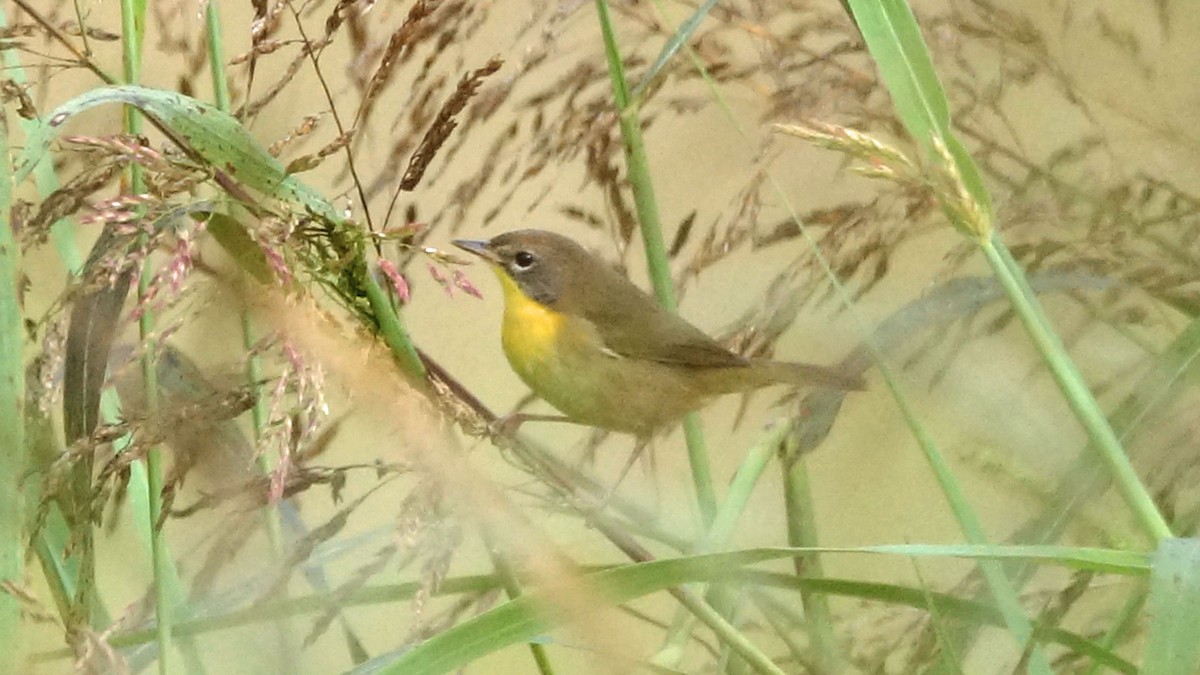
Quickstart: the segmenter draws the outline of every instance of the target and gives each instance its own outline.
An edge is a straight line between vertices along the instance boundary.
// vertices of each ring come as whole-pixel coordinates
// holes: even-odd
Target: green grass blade
[[[25,502],[33,508],[27,508],[32,552],[36,557],[60,617],[66,617],[69,613],[78,577],[79,557],[69,557],[66,552],[71,533],[57,499],[42,494],[42,477],[58,455],[61,448],[50,412],[35,404],[26,405],[26,421],[25,425],[28,472],[25,485]],[[41,386],[31,374],[36,370],[30,369],[27,373],[27,401],[32,403],[44,395]],[[45,507],[45,516],[37,522],[36,511]],[[42,505],[42,499],[51,499],[50,504]]]
[[[951,131],[947,102],[915,20],[905,0],[850,0],[854,15],[891,94],[898,114],[929,160],[937,157],[939,144],[946,149],[963,185],[990,222],[990,198],[973,161]],[[1171,531],[1138,478],[1093,396],[1051,328],[1019,268],[998,237],[987,228],[970,230],[1012,300],[1014,307],[1062,389],[1069,403],[1113,473],[1119,489],[1146,531],[1157,540],[1171,536]],[[954,211],[943,198],[943,205],[949,213]]]
[[[906,422],[917,441],[968,544],[978,547],[989,546],[982,524],[945,457],[901,391],[890,367],[882,363],[880,369]],[[979,571],[1015,642],[1024,649],[1034,633],[1021,604],[1015,587],[1000,563],[986,558],[980,558]],[[1040,650],[1035,650],[1032,664],[1034,672],[1049,674],[1050,668]]]
[[[16,245],[9,216],[12,212],[13,187],[8,140],[8,109],[0,117],[0,158],[5,163],[0,169],[0,581],[19,587],[24,585],[24,545],[25,503],[22,485],[27,468],[25,430],[24,332],[19,289],[20,248]],[[15,594],[0,591],[0,672],[18,672],[22,651],[20,605]]]
[[[172,597],[171,588],[178,585],[174,567],[164,533],[158,525],[161,515],[164,470],[161,445],[156,444],[147,451],[144,467],[146,476],[144,508],[134,509],[138,527],[150,547],[154,604],[156,620],[157,668],[160,675],[172,673],[173,645],[172,629],[177,598]],[[128,84],[140,83],[145,29],[146,5],[144,0],[120,0],[123,56],[123,81]],[[147,410],[152,413],[158,409],[158,388],[155,361],[156,354],[153,315],[147,306],[138,318],[139,336],[145,351],[140,362]],[[124,108],[124,132],[135,137],[142,133],[142,115],[133,105]],[[139,301],[144,301],[148,296],[155,273],[151,261],[143,262],[137,285]],[[142,167],[134,162],[125,169],[131,194],[140,195],[146,190]],[[149,241],[149,234],[139,236],[143,245]],[[134,503],[142,501],[135,496]]]
[[[922,144],[924,150],[930,151],[929,141],[936,136],[943,137],[949,132],[950,120],[948,103],[916,22],[905,0],[850,0],[854,18],[868,44],[885,83],[890,91],[897,111],[910,134]]]
[[[959,217],[951,219],[960,230],[985,232],[990,226],[990,198],[969,155],[963,151],[950,132],[949,106],[912,14],[904,0],[850,0],[854,16],[891,94],[898,114],[929,160],[942,159],[942,149],[946,149],[954,166],[946,170],[962,178],[982,214],[970,220]],[[978,517],[934,440],[911,409],[886,365],[881,363],[881,371],[907,423],[917,440],[968,542],[984,545],[986,537]],[[1026,645],[1032,635],[1032,627],[1020,604],[1016,589],[999,564],[986,560],[980,562],[980,570],[994,599],[1006,618],[1010,632],[1019,645]],[[1050,673],[1049,665],[1041,651],[1035,650],[1031,663],[1034,672]],[[947,214],[957,213],[944,203]]]
[[[635,593],[650,592],[661,585],[733,581],[759,587],[801,591],[929,610],[964,621],[1003,627],[1003,618],[993,605],[925,589],[856,580],[798,577],[793,574],[742,569],[746,564],[818,553],[911,555],[915,557],[964,556],[1023,556],[1043,563],[1140,575],[1149,574],[1149,555],[1099,549],[1076,549],[1069,547],[1034,547],[888,546],[861,548],[796,548],[762,549],[658,561],[641,565],[599,569],[584,577],[591,580],[602,574],[638,575],[654,569],[665,578],[631,591]],[[179,621],[177,635],[194,636],[258,624],[281,617],[322,611],[329,604],[332,592],[270,601],[220,613],[214,612]],[[1135,673],[1138,669],[1109,650],[1074,633],[1053,627],[1042,627],[1036,637],[1041,642],[1054,643],[1090,657],[1106,667],[1122,673]],[[413,598],[422,587],[419,581],[362,588],[337,600],[348,607],[386,604]],[[494,576],[448,577],[438,589],[437,596],[485,592],[499,587],[500,581]],[[481,655],[508,645],[540,638],[552,622],[544,620],[540,625],[522,627],[520,635],[489,645],[477,645]],[[110,644],[115,647],[135,646],[154,640],[153,630],[144,628],[111,636]],[[506,618],[494,621],[497,626],[515,618],[525,622],[536,608],[512,608],[506,604],[489,611],[504,613]],[[415,649],[445,648],[467,640],[466,634],[454,639],[435,637],[430,640],[445,640],[427,648],[424,643]],[[70,657],[69,650],[57,650],[36,655],[37,661]],[[536,592],[522,601],[530,603],[533,596],[548,601],[546,594]],[[629,584],[633,579],[615,580],[612,585]],[[449,630],[470,633],[472,629],[456,627]],[[394,667],[395,659],[382,663],[385,668]],[[489,620],[480,622],[488,629],[494,626]],[[618,603],[621,597],[605,596]]]
[[[256,281],[265,285],[273,283],[275,277],[268,260],[262,249],[250,234],[245,226],[235,216],[215,211],[207,214],[206,231],[238,265]]]
[[[206,229],[240,265],[262,284],[271,284],[275,278],[261,246],[250,237],[247,226],[222,213],[212,213]],[[259,338],[251,308],[243,307],[240,312],[242,344],[248,355],[245,368],[246,384],[254,399],[251,416],[255,440],[262,440],[269,415],[267,397],[262,394],[262,359],[255,348]],[[213,103],[222,112],[229,113],[232,108],[228,77],[225,62],[229,57],[224,48],[223,31],[218,3],[208,2],[204,6],[205,28],[209,68],[213,90]],[[279,509],[292,507],[283,503],[262,509],[262,519],[274,565],[282,564],[285,537]],[[347,622],[342,620],[343,630],[352,659],[357,663],[360,641]],[[295,644],[292,627],[287,621],[279,620],[275,627],[282,645]],[[255,464],[261,474],[266,475],[273,469],[269,453],[259,452],[255,453]],[[245,210],[230,200],[221,205],[227,210],[238,212]],[[295,667],[294,659],[287,666]]]
[[[948,149],[969,192],[990,220],[992,210],[990,197],[977,166],[951,131],[949,105],[914,16],[905,0],[849,0],[853,15],[870,50],[903,124],[921,148],[925,159],[931,159],[935,154],[934,140],[938,140]]]
[[[1128,394],[1108,417],[1122,444],[1134,446],[1145,433],[1153,431],[1154,426],[1146,424],[1156,410],[1165,410],[1176,404],[1180,396],[1190,388],[1190,383],[1200,379],[1200,318],[1189,323],[1155,359],[1152,367],[1138,379]],[[1052,501],[1017,531],[1012,540],[1037,543],[1055,540],[1074,520],[1073,515],[1091,497],[1108,488],[1110,474],[1101,467],[1099,453],[1087,448],[1064,472],[1052,491]],[[1028,578],[1028,571],[1020,571],[1018,578]],[[1179,523],[1180,531],[1187,531],[1185,524]]]
[[[418,645],[384,667],[363,672],[398,675],[416,675],[448,672],[508,645],[527,641],[562,624],[562,619],[554,616],[550,608],[555,606],[552,594],[532,592],[461,623]],[[656,591],[712,577],[715,570],[723,568],[728,570],[780,556],[778,551],[758,550],[726,554],[696,556],[628,565],[584,576],[584,580],[595,593],[594,603],[620,604]]]
[[[499,546],[497,546],[493,536],[490,532],[484,531],[483,535],[497,578],[499,578],[507,596],[510,600],[520,597],[523,593],[519,578]],[[543,644],[531,641],[528,645],[533,659],[539,673],[543,675],[552,675],[555,671]]]
[[[1111,426],[1049,323],[1018,266],[991,227],[991,202],[975,164],[951,131],[946,100],[912,14],[904,0],[850,0],[854,14],[895,103],[897,112],[923,151],[924,160],[932,160],[934,191],[953,224],[978,244],[1071,407],[1111,472],[1118,488],[1145,531],[1158,541],[1171,536],[1171,531],[1129,462]],[[1048,665],[1040,653],[1033,652],[1030,667],[1048,673]],[[1019,639],[1027,636],[1025,621],[1009,626]]]
[[[1088,433],[1092,445],[1107,465],[1118,490],[1146,532],[1158,541],[1172,537],[1171,529],[1133,467],[1109,421],[1045,315],[1021,268],[998,236],[991,236],[981,247],[998,280],[1005,288],[1017,314],[1063,392],[1067,402]]]
[[[764,434],[762,438],[752,446],[731,482],[727,498],[722,502],[705,536],[696,546],[693,553],[708,553],[726,546],[743,514],[759,480],[777,450],[794,428],[794,424],[789,422],[778,422]],[[696,617],[687,612],[687,608],[681,608],[676,615],[662,647],[654,660],[655,664],[677,669],[685,655],[685,650],[690,640]],[[731,614],[733,604],[720,589],[713,589],[708,595],[708,601],[719,609],[728,610],[727,615]]]
[[[955,557],[992,560],[1023,558],[1066,567],[1144,576],[1150,569],[1149,555],[1134,552],[1055,546],[888,545],[851,548],[758,548],[726,553],[691,556],[621,566],[586,575],[582,578],[596,594],[595,603],[621,604],[657,591],[699,581],[718,581],[723,575],[736,573],[741,567],[770,560],[820,553],[882,554],[915,557]],[[530,640],[563,624],[562,618],[555,616],[550,608],[555,606],[552,593],[537,591],[512,600],[440,633],[385,664],[373,663],[370,669],[353,672],[413,675],[448,672],[504,647]],[[797,582],[820,581],[801,579]]]
[[[223,33],[220,19],[218,3],[206,3],[204,10],[206,40],[208,48],[209,67],[213,89],[213,101],[217,108],[226,112],[231,111],[231,102],[225,60],[227,56],[224,49]]]
[[[598,19],[601,29],[626,160],[627,173],[633,194],[650,275],[655,294],[660,304],[671,312],[677,311],[677,303],[646,151],[641,132],[641,122],[637,102],[631,98],[622,60],[607,0],[596,0]],[[717,502],[705,440],[700,427],[698,415],[691,413],[684,417],[683,426],[698,504],[705,523],[711,523],[716,514]]]
[[[246,187],[308,210],[329,221],[342,222],[337,210],[315,190],[287,173],[285,167],[265,150],[234,117],[209,104],[176,92],[130,85],[96,88],[63,103],[46,116],[46,120],[29,131],[25,148],[17,160],[16,179],[21,181],[48,156],[48,150],[68,119],[95,106],[117,103],[132,106],[157,119],[208,164],[223,170],[230,170],[232,178]]]
[[[110,623],[109,615],[96,595],[88,561],[80,559],[90,557],[90,533],[87,541],[75,541],[75,551],[84,554],[68,557],[65,553],[71,527],[60,508],[68,508],[59,503],[49,505],[47,523],[37,541],[35,547],[41,566],[54,595],[60,612],[60,620],[65,624],[71,623],[76,612],[73,606],[77,593],[88,597],[88,616],[81,617],[83,621],[93,620],[93,627],[100,628]],[[50,238],[68,273],[77,274],[82,266],[83,258],[76,244],[71,222],[64,218],[53,223],[50,230]],[[18,86],[26,86],[29,80],[20,60],[21,51],[16,49],[0,50],[0,58],[8,78]],[[44,198],[60,187],[51,162],[39,162],[34,175],[37,191]],[[18,123],[26,139],[42,127],[38,121],[18,116]],[[45,457],[56,455],[60,450],[52,439],[52,433],[48,433],[33,442],[45,441]],[[0,5],[0,26],[8,27],[7,16]],[[41,151],[42,156],[48,153],[48,147]]]
[[[716,4],[716,0],[705,0],[683,23],[679,25],[662,49],[652,65],[642,76],[641,80],[632,92],[632,98],[636,100],[640,99],[664,67],[679,50],[684,47],[704,19]]]
[[[817,522],[805,457],[797,457],[789,464],[783,461],[784,502],[787,524],[788,544],[794,547],[814,547],[818,545]],[[834,630],[834,620],[826,596],[813,593],[802,587],[801,596],[812,650],[821,672],[826,673],[840,672],[844,666]],[[820,555],[812,554],[796,564],[796,575],[808,578],[819,578],[824,576],[823,567]],[[794,454],[789,451],[784,455],[790,457]]]
[[[1191,675],[1200,671],[1200,539],[1167,539],[1161,543],[1153,559],[1148,604],[1149,623],[1142,666],[1143,672],[1158,675]]]
[[[336,217],[335,209],[313,190],[287,175],[283,166],[262,148],[236,119],[215,107],[179,93],[131,85],[96,88],[62,104],[48,114],[45,121],[29,132],[25,149],[17,160],[16,179],[21,180],[48,156],[48,150],[67,120],[73,116],[99,105],[118,103],[133,106],[158,119],[209,164],[219,168],[237,167],[233,178],[242,184],[271,196],[312,208],[320,216]]]
[[[753,570],[740,570],[732,573],[738,582],[760,587],[812,593],[928,610],[961,620],[1002,627],[1003,619],[992,605],[944,593],[897,585],[844,579],[798,577],[792,574]],[[330,604],[332,592],[268,601],[228,612],[207,614],[180,621],[176,628],[178,636],[194,636],[258,624],[285,616],[318,612]],[[1097,643],[1060,628],[1044,627],[1038,631],[1038,640],[1060,645],[1077,653],[1091,657],[1099,664],[1114,671],[1132,675],[1138,671],[1135,666]],[[423,586],[418,582],[365,587],[337,600],[347,606],[372,606],[412,599]],[[466,593],[482,593],[501,586],[495,575],[446,578],[435,594],[440,597]],[[153,640],[153,630],[144,628],[111,636],[110,643],[113,647],[137,646]],[[706,575],[699,575],[689,581],[714,581],[729,578],[730,570],[713,565]],[[71,657],[68,649],[36,654],[37,661]]]
[[[1069,568],[1144,577],[1151,569],[1150,555],[1141,552],[1099,548],[1040,545],[957,545],[905,544],[901,545],[882,545],[840,549],[820,548],[812,550],[835,552],[856,552],[901,555],[915,557],[957,557],[973,559],[1007,560],[1024,560],[1044,564],[1052,564]]]
[[[961,621],[1004,628],[1004,619],[993,605],[947,593],[932,592],[928,589],[846,579],[799,577],[793,575],[774,572],[748,571],[738,577],[748,583],[807,592],[824,596],[836,596],[926,610],[931,613]],[[1137,667],[1101,644],[1057,627],[1040,627],[1036,635],[1038,642],[1054,643],[1091,658],[1098,664],[1117,672],[1133,675],[1138,672]]]

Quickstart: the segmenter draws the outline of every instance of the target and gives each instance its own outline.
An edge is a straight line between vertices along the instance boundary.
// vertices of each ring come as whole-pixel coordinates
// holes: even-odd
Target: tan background
[[[1004,9],[1023,19],[1007,37],[957,33],[948,18],[971,11],[971,3],[920,3],[916,7],[945,78],[973,81],[978,91],[999,93],[1006,119],[990,116],[989,134],[1039,162],[1075,138],[1096,136],[1103,146],[1079,166],[1063,167],[1063,179],[1098,192],[1144,173],[1188,187],[1197,179],[1198,143],[1189,113],[1200,107],[1192,75],[1200,64],[1200,41],[1183,2],[1137,5],[1122,2],[1006,3]],[[954,330],[920,339],[930,349],[890,354],[890,363],[919,417],[955,464],[991,536],[999,541],[1036,509],[1040,494],[1081,446],[1082,436],[1018,327],[1012,323],[999,332]],[[652,101],[647,139],[662,217],[669,231],[695,209],[698,233],[732,220],[740,192],[757,171],[768,170],[801,213],[870,199],[883,188],[846,172],[840,156],[793,139],[775,139],[764,152],[771,122],[808,118],[853,125],[840,92],[812,92],[814,105],[768,116],[769,99],[782,85],[764,74],[753,74],[719,88],[748,137],[741,137],[711,100],[697,113],[677,114]],[[809,461],[821,541],[829,546],[960,541],[961,536],[887,389],[873,372],[869,391],[851,396],[830,438]],[[455,208],[452,188],[488,159],[491,138],[511,119],[526,120],[516,103],[580,61],[604,68],[592,4],[562,6],[566,20],[547,20],[556,7],[499,1],[490,5],[482,30],[464,45],[458,69],[438,66],[451,81],[496,53],[507,63],[483,90],[517,76],[522,57],[546,47],[538,31],[516,32],[528,22],[557,30],[546,67],[517,82],[515,95],[450,158],[436,158],[425,185],[400,201],[417,205],[419,220]],[[872,228],[907,231],[890,251],[887,276],[845,312],[834,299],[808,304],[777,345],[778,358],[833,363],[870,328],[947,276],[986,273],[978,258],[951,269],[946,258],[961,240],[934,215],[928,219],[871,223]],[[500,301],[492,275],[477,265],[466,272],[485,297],[482,302],[461,293],[448,300],[417,260],[407,271],[415,296],[403,315],[415,341],[496,411],[506,412],[527,392],[504,363],[498,340]],[[637,283],[647,287],[639,246],[619,252],[610,235],[614,222],[596,185],[583,185],[582,158],[571,158],[523,186],[490,226],[479,221],[507,189],[488,188],[454,232],[442,223],[426,243],[445,249],[453,237],[485,237],[520,226],[570,232],[609,259],[624,261]],[[810,255],[799,239],[752,251],[745,248],[688,281],[680,313],[710,333],[718,333],[759,300],[772,277]],[[1128,335],[1090,320],[1075,300],[1054,296],[1046,304],[1085,372],[1107,401],[1115,401],[1145,353]],[[654,509],[660,527],[691,534],[698,520],[679,433],[656,442],[654,476],[635,468],[620,493]],[[329,378],[331,414],[347,419],[328,464],[403,459],[405,432],[365,412],[355,399],[356,384]],[[200,285],[179,310],[179,344],[217,372],[236,369],[241,350],[235,318]],[[740,401],[731,396],[704,410],[704,421],[719,488],[731,477],[761,427],[774,416],[774,391],[754,396],[740,428],[731,428]],[[918,565],[885,557],[835,556],[825,562],[828,575],[916,584],[918,574],[945,589],[970,566],[954,561],[923,561]],[[1082,239],[1087,218],[1071,224],[992,183],[1001,226],[1017,241]],[[102,550],[102,588],[117,613],[139,596],[149,566],[134,539],[120,529]],[[573,517],[545,514],[514,490],[510,495],[555,544],[583,563],[621,562],[621,556]],[[251,126],[264,145],[285,136],[303,115],[326,108],[307,67]],[[391,540],[396,508],[413,481],[400,480],[358,511],[341,537],[375,531],[374,544],[331,565],[334,576],[350,574],[378,544]],[[768,471],[732,546],[781,545],[785,540],[778,471]],[[410,102],[399,83],[385,94],[355,158],[369,176],[403,172],[384,155],[391,122]],[[230,672],[261,672],[280,667],[258,626],[206,637],[205,648],[227,650]],[[374,651],[390,650],[413,624],[406,603],[354,608],[349,616]],[[476,472],[512,489],[527,486],[488,443],[457,435]],[[863,647],[913,616],[862,612],[853,602],[834,603]],[[150,37],[145,77],[151,86],[175,87],[179,59],[153,29]],[[302,654],[303,672],[332,672],[348,667],[338,634],[332,630]],[[532,424],[524,433],[574,459],[588,429]],[[43,111],[96,83],[88,75],[67,71],[35,91]],[[468,519],[450,574],[487,573],[491,568]],[[356,94],[344,83],[347,41],[340,39],[322,57],[339,100],[352,112]],[[1180,316],[1156,306],[1142,324],[1125,328],[1158,345],[1183,324]],[[340,156],[303,177],[340,205],[347,204]],[[184,557],[220,523],[201,518],[171,523],[172,543]],[[753,65],[767,44],[748,30],[723,32],[733,64]],[[624,49],[651,61],[663,42],[620,13]],[[221,4],[230,55],[248,47],[246,7],[238,2]],[[198,4],[186,2],[165,9],[171,28],[195,43],[203,35]],[[517,647],[468,668],[467,672],[530,672],[528,653]],[[564,672],[588,672],[602,662],[584,646],[552,649]],[[604,443],[594,471],[611,478],[633,443],[619,436]],[[1134,537],[1114,499],[1091,513],[1116,541]],[[116,132],[118,112],[111,108],[74,123],[73,133]],[[89,24],[119,31],[115,2],[84,3]],[[570,204],[604,216],[608,231],[589,231],[558,212]],[[704,86],[671,76],[661,96],[707,98]],[[760,231],[787,217],[786,206],[765,189]],[[262,59],[256,91],[263,91],[294,51]],[[61,281],[61,268],[28,265],[38,293]],[[1012,76],[1013,53],[1041,63],[1043,69],[1026,83]],[[332,511],[325,495],[311,494],[303,505],[310,526]],[[408,5],[378,4],[369,21],[396,26]],[[263,565],[265,552],[258,549],[234,565],[247,573]],[[97,58],[117,72],[115,42],[97,46]],[[369,474],[357,474],[346,488],[351,499],[374,483]],[[801,4],[795,15],[816,11],[837,18],[832,2]],[[328,119],[304,153],[335,135]],[[970,672],[991,672],[985,655],[966,662]],[[327,7],[306,17],[306,27],[317,33]],[[640,654],[651,654],[660,637],[647,631]],[[411,579],[391,565],[377,581]],[[49,629],[37,649],[59,646],[57,634]],[[650,611],[669,618],[666,603],[642,602]],[[371,201],[374,214],[386,207],[388,189]],[[691,9],[670,4],[672,26]],[[579,634],[554,634],[570,645],[586,645]],[[232,78],[241,90],[245,69],[231,66]],[[866,281],[861,274],[845,281],[852,293]],[[47,7],[45,11],[66,20],[68,6]],[[818,36],[803,46],[819,50],[829,38]],[[866,59],[859,59],[862,78],[874,77]],[[303,636],[309,623],[300,617],[293,630]],[[1078,104],[1065,100],[1064,89],[1082,98]],[[680,261],[699,250],[693,240]],[[782,32],[783,21],[762,27]],[[195,95],[205,98],[204,76]]]

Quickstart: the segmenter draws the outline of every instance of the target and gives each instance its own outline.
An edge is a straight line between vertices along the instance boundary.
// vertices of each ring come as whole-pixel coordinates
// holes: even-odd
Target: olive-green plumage
[[[815,365],[746,358],[731,352],[685,320],[667,311],[613,268],[571,240],[554,232],[523,230],[502,234],[488,241],[454,241],[456,245],[491,262],[504,289],[505,307],[502,341],[507,358],[518,375],[536,393],[572,420],[580,423],[647,436],[716,396],[780,383],[860,390],[862,379]]]

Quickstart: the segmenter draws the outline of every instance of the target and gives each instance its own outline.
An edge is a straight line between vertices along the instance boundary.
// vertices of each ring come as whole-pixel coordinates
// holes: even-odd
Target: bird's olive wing
[[[749,364],[746,359],[730,351],[685,320],[664,310],[652,299],[639,291],[635,294],[623,294],[600,305],[585,314],[607,349],[620,357],[649,360],[664,363],[688,366],[743,366]]]

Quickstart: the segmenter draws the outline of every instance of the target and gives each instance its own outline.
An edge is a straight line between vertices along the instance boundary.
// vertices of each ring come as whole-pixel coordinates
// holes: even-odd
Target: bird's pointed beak
[[[472,254],[480,257],[490,262],[499,262],[493,251],[489,247],[489,242],[482,240],[465,240],[461,239],[452,241],[453,245]]]

